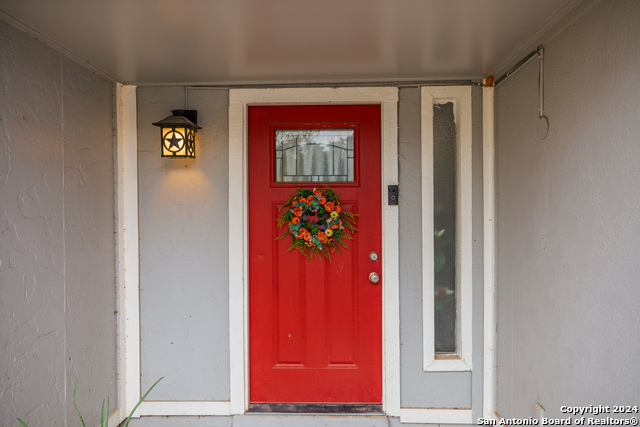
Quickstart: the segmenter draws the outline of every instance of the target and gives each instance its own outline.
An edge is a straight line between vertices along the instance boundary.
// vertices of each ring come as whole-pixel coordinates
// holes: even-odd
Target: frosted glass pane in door
[[[276,182],[354,182],[354,129],[278,129],[275,134],[276,148]]]

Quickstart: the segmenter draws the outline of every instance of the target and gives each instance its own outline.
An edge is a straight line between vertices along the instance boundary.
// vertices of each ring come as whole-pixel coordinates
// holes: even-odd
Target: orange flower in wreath
[[[328,202],[324,204],[324,208],[326,212],[332,212],[334,209],[334,203],[332,202]]]
[[[295,217],[298,217],[302,216],[302,209],[298,207],[296,208],[294,208],[293,213]]]
[[[310,233],[307,231],[305,231],[304,235],[303,233],[303,238],[305,241],[309,241],[311,238],[311,233]]]
[[[298,217],[300,216],[294,216],[294,217],[291,222],[294,224],[297,224],[301,222],[300,218]]]
[[[296,236],[295,234],[295,238],[300,240],[304,238],[305,233],[307,233],[307,229],[303,228],[302,227]]]
[[[326,243],[327,239],[327,237],[325,233],[321,231],[320,230],[317,234],[317,236],[318,240],[322,243]]]
[[[335,205],[335,211],[339,213],[343,210],[342,209],[341,206],[337,205],[336,207]]]

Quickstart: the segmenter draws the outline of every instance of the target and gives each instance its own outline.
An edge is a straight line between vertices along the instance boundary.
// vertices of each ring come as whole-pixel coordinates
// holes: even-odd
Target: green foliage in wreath
[[[290,251],[294,249],[299,251],[308,259],[312,259],[315,254],[322,260],[326,257],[331,262],[331,252],[340,251],[339,245],[348,248],[345,239],[353,239],[353,233],[358,230],[355,227],[355,214],[341,207],[338,195],[326,186],[324,192],[315,188],[312,190],[300,189],[287,200],[279,209],[280,216],[276,219],[278,228],[286,227],[286,231],[275,240],[282,239],[290,235],[291,239]]]

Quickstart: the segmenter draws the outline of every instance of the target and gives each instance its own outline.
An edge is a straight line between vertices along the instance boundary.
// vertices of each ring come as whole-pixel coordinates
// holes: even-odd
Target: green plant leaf
[[[108,427],[108,421],[110,409],[110,385],[108,388],[107,396],[107,400],[106,398],[107,404],[106,413],[105,415],[104,408],[104,399],[103,402],[103,409],[101,419],[101,427]]]
[[[436,251],[435,253],[434,260],[434,264],[435,272],[438,273],[443,269],[446,262],[446,258],[444,252],[440,251]]]
[[[19,418],[16,419],[21,423],[23,427],[28,427],[28,425],[23,421]]]
[[[345,248],[348,248],[347,244],[339,237],[336,236],[336,234],[334,234],[334,240]]]
[[[83,427],[87,427],[85,425],[85,423],[78,409],[76,402],[76,393],[77,383],[77,379],[76,377],[74,384],[73,399],[73,403],[77,414],[80,420]]]
[[[336,242],[332,240],[331,242],[326,245],[330,246],[334,251],[337,251],[339,255],[341,255],[341,251],[339,247],[336,243]]]
[[[124,427],[127,427],[129,423],[131,418],[139,406],[142,402],[156,385],[165,377],[161,377],[153,384],[141,398],[132,410],[125,422]]]
[[[442,246],[446,246],[454,242],[455,242],[455,237],[451,236],[453,237],[449,237],[446,239],[442,240]]]
[[[289,230],[287,228],[284,233],[275,239],[275,240],[279,240],[284,238],[285,237],[289,234],[290,234]]]

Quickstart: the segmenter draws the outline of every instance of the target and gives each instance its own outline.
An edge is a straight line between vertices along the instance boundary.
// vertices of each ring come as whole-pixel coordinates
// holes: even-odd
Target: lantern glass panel
[[[167,128],[162,128],[161,132],[162,138],[162,157],[195,157],[195,132],[191,129],[183,127],[171,127]]]

